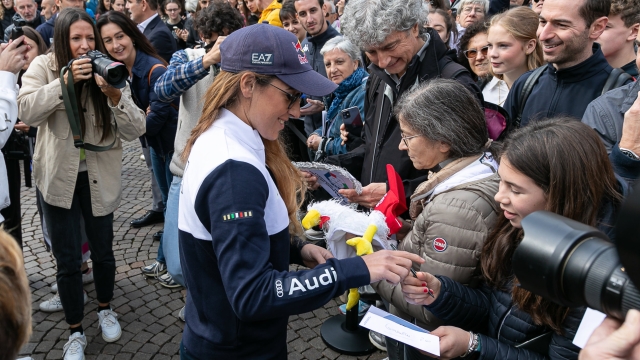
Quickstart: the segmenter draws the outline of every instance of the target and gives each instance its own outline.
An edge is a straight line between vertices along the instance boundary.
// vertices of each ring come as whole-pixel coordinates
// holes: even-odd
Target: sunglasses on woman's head
[[[470,49],[463,51],[463,53],[467,59],[474,59],[476,58],[478,53],[478,49],[472,48],[474,49]],[[489,45],[487,45],[479,49],[480,53],[484,56],[487,56],[488,52]]]

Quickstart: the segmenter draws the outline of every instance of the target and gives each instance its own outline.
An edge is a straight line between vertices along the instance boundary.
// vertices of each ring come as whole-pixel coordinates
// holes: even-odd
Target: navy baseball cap
[[[281,28],[272,25],[262,24],[256,24],[236,31],[229,35],[221,45],[220,49],[221,55],[221,69],[228,72],[237,73],[244,71],[251,71],[264,75],[274,75],[292,88],[309,95],[316,96],[324,96],[330,94],[336,89],[337,85],[313,70],[295,35]]]

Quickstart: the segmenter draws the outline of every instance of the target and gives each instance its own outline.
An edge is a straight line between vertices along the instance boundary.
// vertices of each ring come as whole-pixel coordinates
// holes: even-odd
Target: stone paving
[[[123,331],[122,337],[117,342],[108,344],[100,337],[96,312],[97,304],[94,284],[84,285],[90,301],[85,307],[85,318],[82,323],[89,343],[85,351],[86,360],[179,359],[178,351],[184,324],[178,317],[178,312],[184,305],[184,289],[168,289],[160,286],[156,280],[147,278],[141,274],[141,267],[153,263],[159,243],[152,241],[152,234],[161,229],[163,224],[137,229],[129,227],[130,221],[141,216],[150,207],[151,197],[148,172],[144,162],[140,158],[141,150],[138,140],[124,144],[122,181],[123,185],[122,201],[114,216],[114,250],[116,262],[116,272],[114,298],[111,304],[118,314]],[[39,310],[39,303],[51,297],[50,287],[55,281],[55,263],[50,253],[45,250],[39,218],[35,202],[35,188],[23,188],[21,193],[23,237],[25,265],[32,293],[33,333],[29,341],[20,352],[21,356],[30,356],[37,360],[62,358],[62,349],[70,334],[62,312],[46,313]],[[289,359],[369,359],[373,360],[386,358],[386,353],[378,351],[368,356],[354,357],[342,355],[326,347],[319,336],[320,327],[325,319],[338,313],[339,299],[334,299],[323,307],[312,312],[289,317],[288,342]]]

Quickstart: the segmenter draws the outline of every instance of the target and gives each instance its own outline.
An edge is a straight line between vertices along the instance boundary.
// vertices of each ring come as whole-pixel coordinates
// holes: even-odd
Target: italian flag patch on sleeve
[[[223,221],[229,221],[236,220],[244,218],[248,218],[252,217],[252,212],[250,211],[238,211],[240,212],[235,212],[227,214],[223,216]]]

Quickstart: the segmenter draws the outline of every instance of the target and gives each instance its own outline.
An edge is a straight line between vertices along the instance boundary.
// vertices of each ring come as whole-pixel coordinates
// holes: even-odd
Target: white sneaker
[[[178,314],[179,319],[183,321],[184,323],[185,321],[185,310],[186,306],[183,306],[180,310]]]
[[[83,285],[85,285],[93,282],[94,281],[93,272],[91,268],[90,268],[89,272],[85,274],[83,272],[82,277]],[[51,286],[51,292],[53,293],[57,293],[58,291],[58,289],[57,282]]]
[[[107,342],[114,342],[118,340],[121,336],[122,332],[121,327],[117,319],[117,315],[114,311],[110,310],[103,310],[98,312],[99,322],[99,326],[101,327],[103,339]]]
[[[40,310],[44,312],[56,312],[64,310],[60,299],[59,293],[56,293],[55,295],[41,303],[39,305]],[[84,304],[86,305],[89,300],[87,294],[83,290]]]
[[[85,335],[78,332],[70,335],[68,342],[64,345],[63,350],[63,356],[64,360],[85,360],[84,350],[87,345],[87,343]]]

